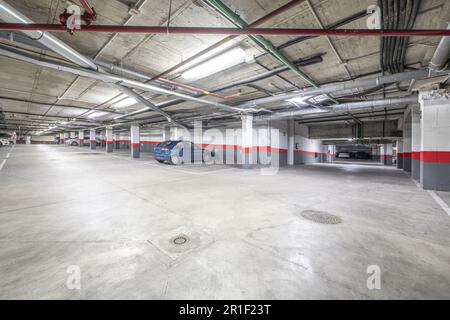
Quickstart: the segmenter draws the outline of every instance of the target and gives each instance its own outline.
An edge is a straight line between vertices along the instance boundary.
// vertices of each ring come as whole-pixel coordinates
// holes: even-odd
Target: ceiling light
[[[189,80],[196,80],[216,73],[227,69],[235,65],[244,61],[245,57],[245,50],[239,47],[226,52],[226,53],[220,55],[186,71],[182,75],[183,78]]]
[[[312,97],[310,96],[298,96],[300,97],[295,97],[291,99],[286,100],[284,101],[299,105],[308,105],[310,104],[306,101],[308,100]]]
[[[107,115],[107,113],[105,112],[95,112],[90,114],[89,113],[88,118],[95,118]]]
[[[139,102],[135,99],[130,97],[123,100],[114,104],[113,105],[114,108],[119,109],[129,107],[138,103]]]

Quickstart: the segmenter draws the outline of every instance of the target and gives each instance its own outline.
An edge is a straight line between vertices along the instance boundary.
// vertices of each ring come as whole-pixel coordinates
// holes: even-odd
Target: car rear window
[[[176,144],[177,143],[179,142],[177,141],[165,141],[160,143],[156,146],[159,147],[170,147]]]

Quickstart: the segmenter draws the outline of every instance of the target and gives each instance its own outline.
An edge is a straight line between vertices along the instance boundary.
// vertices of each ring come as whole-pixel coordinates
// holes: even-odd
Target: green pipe
[[[251,40],[252,39],[275,57],[281,62],[294,72],[304,81],[314,87],[318,89],[319,85],[290,61],[283,53],[276,49],[274,45],[268,40],[262,36],[250,36]],[[248,23],[245,22],[239,15],[234,12],[223,3],[219,0],[202,0],[219,12],[237,27],[242,28],[248,27]],[[332,100],[333,102],[338,103],[338,101],[327,94],[326,96]]]

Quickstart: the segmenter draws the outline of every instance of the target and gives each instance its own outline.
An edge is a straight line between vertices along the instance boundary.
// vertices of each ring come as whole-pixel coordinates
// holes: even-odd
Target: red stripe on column
[[[397,157],[399,158],[403,158],[403,153],[397,153]]]
[[[422,151],[420,154],[420,160],[421,162],[432,163],[445,163],[450,164],[450,151]]]
[[[140,143],[132,143],[132,147],[135,148],[139,148],[140,147]]]
[[[107,141],[108,146],[109,145],[112,145],[113,143],[113,141]]]
[[[410,160],[411,156],[411,152],[404,152],[403,154],[403,158],[409,158]]]
[[[90,140],[90,143],[96,143],[96,140]]]
[[[411,158],[414,160],[420,161],[421,156],[421,152],[412,152],[411,154]]]

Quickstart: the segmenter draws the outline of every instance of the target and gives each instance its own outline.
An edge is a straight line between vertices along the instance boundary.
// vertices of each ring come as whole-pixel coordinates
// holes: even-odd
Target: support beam
[[[140,158],[140,128],[138,124],[132,124],[131,127],[130,131],[131,141],[131,154],[132,158]]]

